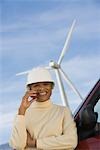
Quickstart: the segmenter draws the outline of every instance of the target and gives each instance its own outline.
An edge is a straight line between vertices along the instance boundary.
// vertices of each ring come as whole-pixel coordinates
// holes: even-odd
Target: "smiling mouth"
[[[46,92],[40,92],[39,94],[40,96],[44,96],[48,93]]]

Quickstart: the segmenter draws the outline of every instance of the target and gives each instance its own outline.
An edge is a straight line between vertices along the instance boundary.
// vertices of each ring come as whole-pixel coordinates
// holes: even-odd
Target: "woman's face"
[[[42,102],[43,102],[49,99],[52,93],[52,89],[53,87],[52,83],[48,82],[38,82],[40,83],[36,83],[29,85],[29,89],[31,92],[32,90],[34,94],[35,92],[37,96],[37,100],[35,101]]]

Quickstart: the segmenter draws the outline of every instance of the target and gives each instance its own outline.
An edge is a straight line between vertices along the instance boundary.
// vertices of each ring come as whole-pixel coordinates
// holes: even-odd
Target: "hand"
[[[35,92],[31,91],[27,91],[23,98],[22,97],[22,101],[19,109],[19,113],[17,114],[22,115],[24,115],[27,108],[29,108],[29,107],[33,101],[37,99],[37,93],[34,91]]]
[[[32,138],[29,132],[27,130],[27,138],[26,147],[36,147],[36,140]]]

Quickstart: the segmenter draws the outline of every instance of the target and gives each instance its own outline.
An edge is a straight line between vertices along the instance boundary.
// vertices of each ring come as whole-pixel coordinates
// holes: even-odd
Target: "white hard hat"
[[[52,82],[54,85],[54,82],[52,78],[51,79],[51,75],[50,72],[45,68],[39,67],[37,68],[33,68],[28,74],[27,81],[26,85],[29,86],[27,85],[39,82]]]

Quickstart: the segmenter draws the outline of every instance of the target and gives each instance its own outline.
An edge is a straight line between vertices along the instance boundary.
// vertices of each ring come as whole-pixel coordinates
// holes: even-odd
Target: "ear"
[[[27,85],[26,89],[27,87],[27,91],[30,91],[31,90],[31,86],[29,85]]]
[[[54,83],[51,83],[52,89],[54,89]]]

